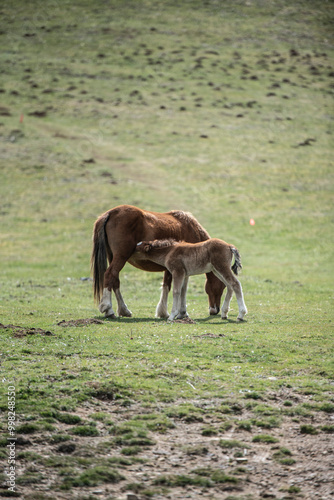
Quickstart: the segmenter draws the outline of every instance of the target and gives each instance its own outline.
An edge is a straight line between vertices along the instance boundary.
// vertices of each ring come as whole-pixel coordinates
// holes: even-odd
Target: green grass
[[[15,384],[18,431],[30,439],[42,434],[46,442],[59,443],[74,435],[102,439],[101,429],[119,439],[122,423],[113,423],[98,402],[117,404],[121,412],[138,404],[151,417],[127,420],[128,439],[151,439],[150,433],[166,433],[176,425],[198,425],[204,439],[235,427],[249,432],[280,427],[282,418],[306,418],[313,414],[331,415],[334,405],[332,393],[333,363],[333,214],[333,123],[329,112],[333,104],[333,54],[331,25],[334,15],[333,4],[317,1],[219,2],[208,0],[145,2],[111,0],[110,7],[97,8],[91,0],[31,2],[17,0],[0,6],[1,68],[0,138],[2,143],[0,195],[1,234],[0,249],[0,333],[2,430],[6,432],[7,388],[9,379]],[[237,306],[234,297],[228,322],[209,316],[203,276],[190,278],[187,309],[195,324],[168,323],[153,318],[162,275],[146,274],[126,265],[121,275],[122,292],[134,317],[105,321],[93,301],[90,274],[91,233],[97,215],[123,202],[158,211],[181,209],[191,211],[212,235],[235,244],[241,252],[243,265],[241,280],[249,313],[244,324],[236,324]],[[61,482],[63,489],[111,480],[102,469],[96,469],[92,477],[83,469]],[[165,483],[200,485],[202,478],[179,475]],[[130,454],[144,450],[145,444],[113,443]],[[69,327],[60,323],[84,318],[97,319],[103,322]],[[280,391],[289,391],[279,411],[269,396]],[[88,419],[76,415],[77,410],[93,402],[96,407]],[[20,484],[38,482],[39,474],[27,471]],[[307,408],[292,398],[310,395],[312,402]],[[203,409],[198,401],[215,399],[221,402]],[[311,428],[302,422],[300,430],[309,434]],[[324,432],[332,432],[332,427],[323,425]]]
[[[252,441],[255,443],[261,443],[270,444],[277,443],[279,440],[273,436],[264,434],[260,434],[262,435],[257,435],[253,437]]]
[[[100,484],[105,482],[110,483],[116,483],[124,479],[118,472],[106,467],[97,466],[97,467],[88,470],[76,477],[72,478],[66,478],[61,488],[66,490],[72,487],[89,486],[96,486]]]

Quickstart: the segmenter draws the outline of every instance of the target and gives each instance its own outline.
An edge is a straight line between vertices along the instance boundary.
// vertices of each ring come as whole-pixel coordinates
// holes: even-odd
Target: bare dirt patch
[[[195,321],[188,317],[188,318],[179,319],[173,320],[174,323],[191,324],[196,324],[196,321]]]
[[[23,337],[29,335],[43,335],[50,336],[54,335],[51,331],[33,327],[24,327],[10,324],[8,325],[4,325],[0,323],[0,329],[5,329],[12,330],[13,336],[19,338],[19,337]]]

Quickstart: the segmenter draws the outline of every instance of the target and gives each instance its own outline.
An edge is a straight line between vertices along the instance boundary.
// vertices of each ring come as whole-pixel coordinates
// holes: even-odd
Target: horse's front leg
[[[178,315],[180,311],[181,307],[181,292],[183,284],[185,278],[185,274],[183,273],[173,273],[173,282],[174,280],[173,289],[173,304],[171,313],[168,318],[169,321],[173,321]]]
[[[209,311],[210,315],[215,315],[219,313],[220,307],[221,299],[225,286],[226,285],[211,272],[206,275],[207,279],[206,281],[205,290],[208,295],[209,301]]]
[[[162,286],[160,299],[158,304],[156,310],[155,316],[158,318],[168,318],[169,314],[168,313],[167,305],[168,301],[168,295],[171,288],[172,278],[172,276],[170,272],[166,270],[164,273],[164,276]]]
[[[189,317],[187,312],[186,299],[187,290],[189,278],[190,277],[186,276],[183,282],[182,289],[181,287],[180,304],[180,310],[178,316],[177,314],[177,319],[181,319]]]

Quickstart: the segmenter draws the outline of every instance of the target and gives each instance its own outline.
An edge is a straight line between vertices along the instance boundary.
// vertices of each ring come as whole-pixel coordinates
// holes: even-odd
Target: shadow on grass
[[[240,321],[236,319],[229,318],[227,319],[221,320],[219,316],[211,316],[211,315],[204,318],[196,319],[196,323],[210,323],[210,319],[218,318],[220,323],[223,325],[230,324],[240,324],[238,325],[246,324],[248,319]]]
[[[155,323],[153,324],[162,323],[166,323],[167,321],[168,320],[149,317],[130,317],[132,318],[124,317],[119,317],[119,316],[111,318],[112,317],[96,316],[93,318],[106,323],[134,324],[139,323]]]
[[[171,322],[166,319],[147,317],[117,317],[119,316],[113,318],[101,316],[96,316],[93,318],[105,323],[136,324],[142,323],[163,324],[170,324],[168,325],[177,324],[190,325],[190,326],[198,324],[208,324],[212,323],[210,320],[216,319],[219,316],[212,316],[210,315],[204,318],[190,318],[187,320],[181,320],[171,321]],[[222,326],[229,324],[236,324],[241,325],[247,323],[247,320],[239,321],[236,319],[230,319],[230,318],[222,320],[219,319]],[[213,323],[218,324],[220,323]]]

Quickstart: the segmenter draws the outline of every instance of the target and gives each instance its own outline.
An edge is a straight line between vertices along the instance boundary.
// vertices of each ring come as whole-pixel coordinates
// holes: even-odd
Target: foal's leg
[[[166,270],[164,274],[160,299],[156,309],[156,313],[155,316],[159,318],[168,318],[169,314],[168,313],[167,307],[168,295],[171,288],[172,278],[172,276],[170,272]]]
[[[235,292],[238,304],[239,309],[239,313],[237,319],[237,320],[242,321],[244,317],[247,313],[247,308],[245,304],[242,289],[241,283],[235,278],[236,283],[235,283],[233,287],[233,291]]]
[[[228,286],[227,285],[227,289],[223,305],[222,307],[221,316],[222,319],[227,319],[228,312],[230,307],[230,303],[233,293],[233,291],[232,287]]]
[[[181,307],[181,292],[185,278],[185,273],[183,272],[176,272],[178,273],[173,273],[173,304],[171,313],[168,319],[168,320],[173,321],[178,315],[180,311]]]
[[[180,309],[177,318],[178,319],[188,318],[189,317],[186,309],[186,297],[188,284],[189,278],[187,275],[184,279],[183,284],[181,289],[180,302]]]
[[[218,266],[213,269],[214,274],[225,283],[227,287],[227,291],[226,295],[222,309],[222,319],[227,319],[227,315],[229,308],[230,302],[234,291],[236,295],[239,311],[238,315],[237,320],[242,321],[244,317],[247,313],[247,309],[244,301],[242,289],[241,284],[237,278],[234,275],[230,269],[224,269],[220,266]]]

